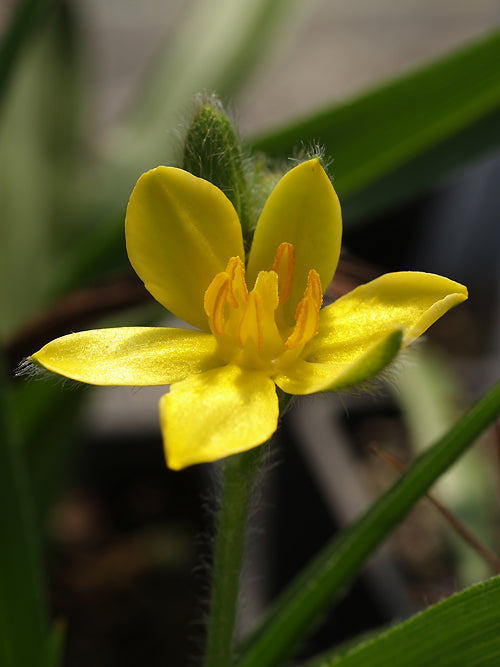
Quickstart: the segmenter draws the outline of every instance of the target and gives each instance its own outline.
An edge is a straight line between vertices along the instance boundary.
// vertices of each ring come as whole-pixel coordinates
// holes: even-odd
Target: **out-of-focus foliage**
[[[40,548],[39,535],[26,465],[25,455],[17,438],[6,383],[5,372],[2,365],[0,379],[0,533],[3,547],[0,551],[0,663],[14,667],[24,667],[28,665],[37,665],[48,641],[49,624],[45,593],[44,578]],[[57,662],[46,662],[47,666]]]
[[[0,296],[1,318],[0,333],[6,335],[47,302],[50,280],[59,257],[72,250],[75,234],[74,180],[77,169],[79,143],[79,102],[81,97],[79,64],[74,41],[76,27],[69,12],[61,11],[34,36],[18,59],[0,110],[0,197],[2,236],[0,251]]]
[[[295,147],[319,141],[334,159],[335,186],[343,203],[344,218],[349,222],[391,207],[429,187],[446,174],[457,169],[465,162],[494,150],[500,143],[500,70],[498,59],[500,48],[500,32],[496,31],[482,40],[344,103],[322,110],[283,128],[279,128],[252,141],[253,147],[268,154],[283,156],[291,153]]]

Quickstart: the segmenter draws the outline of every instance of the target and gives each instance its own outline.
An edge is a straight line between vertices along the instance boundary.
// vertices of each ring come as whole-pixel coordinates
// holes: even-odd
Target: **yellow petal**
[[[467,291],[465,287],[451,280],[437,275],[417,272],[400,272],[386,274],[355,289],[320,311],[318,333],[306,347],[303,356],[306,360],[321,363],[334,361],[340,359],[353,360],[397,328],[403,329],[403,346],[410,344],[447,311],[467,298]]]
[[[86,331],[61,337],[49,343],[30,358],[52,372],[78,381],[98,385],[117,385],[140,386],[169,384],[221,364],[216,355],[216,341],[212,335],[197,331],[156,327],[130,327]]]
[[[338,261],[340,250],[342,229],[340,205],[336,193],[318,159],[313,159],[299,165],[283,176],[272,192],[265,205],[257,225],[249,257],[247,273],[249,286],[253,284],[260,270],[270,270],[273,266],[278,248],[282,243],[292,243],[295,253],[295,262],[290,297],[283,305],[288,323],[292,325],[294,321],[295,311],[306,287],[309,271],[314,268],[319,274],[323,290],[327,288],[333,277]]]
[[[134,189],[127,208],[125,227],[128,256],[133,267],[151,294],[169,310],[183,320],[201,329],[208,330],[208,322],[203,306],[204,294],[215,275],[224,270],[231,256],[239,256],[244,260],[244,253],[241,228],[237,215],[229,199],[214,185],[183,170],[169,167],[158,167],[141,176]]]
[[[334,361],[322,363],[310,362],[300,359],[285,373],[275,378],[276,384],[287,393],[300,395],[318,392],[339,390],[359,384],[374,377],[384,369],[394,358],[401,348],[402,330],[396,330],[376,342],[356,356],[340,358]]]
[[[180,469],[193,464],[212,461],[250,449],[266,441],[276,431],[279,408],[274,382],[262,373],[228,365],[187,379],[172,386],[169,393],[160,400],[160,414],[167,464],[171,469]]]

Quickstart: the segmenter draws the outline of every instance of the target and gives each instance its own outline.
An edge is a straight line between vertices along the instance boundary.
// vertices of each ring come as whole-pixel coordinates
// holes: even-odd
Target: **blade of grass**
[[[7,335],[47,301],[47,292],[60,258],[66,256],[69,247],[76,247],[74,220],[74,184],[79,125],[78,109],[80,72],[75,24],[71,11],[65,8],[51,13],[50,19],[33,35],[28,48],[23,52],[0,113],[0,205],[2,212],[2,242],[0,246],[0,304],[1,310],[0,335]]]
[[[344,221],[348,224],[394,205],[428,187],[472,158],[477,158],[500,144],[500,68],[497,55],[500,48],[500,33],[496,31],[482,40],[347,102],[323,110],[293,124],[248,141],[249,147],[276,156],[291,156],[299,146],[320,142],[334,159],[335,185],[341,197]],[[122,220],[125,203],[135,178],[143,167],[148,168],[158,160],[163,163],[175,158],[174,146],[179,141],[164,130],[173,122],[177,123],[180,113],[161,115],[162,126],[148,143],[142,133],[142,127],[153,103],[144,101],[144,108],[127,120],[111,142],[110,156],[118,143],[124,146],[121,157],[129,167],[114,170],[108,165],[105,180],[100,173],[99,188],[89,183],[87,192],[101,193],[103,182],[110,183],[110,175],[115,180],[105,201],[93,201],[79,217],[87,235],[53,282],[59,288],[71,289],[85,277],[102,273],[104,266],[124,265]],[[215,63],[209,78],[202,83],[192,62],[192,82],[217,91],[234,92],[226,75],[226,65],[213,56]],[[169,106],[184,112],[189,99],[187,87],[180,105]],[[156,83],[166,96],[162,103],[169,105],[168,86],[160,85],[161,74]],[[253,38],[251,26],[240,46],[243,51]],[[133,135],[137,149],[133,149],[126,138]],[[101,260],[95,265],[92,260],[97,251]],[[153,92],[144,98],[152,100],[157,93]],[[174,53],[183,54],[182,45]],[[160,70],[167,71],[168,62]]]
[[[365,561],[381,543],[397,523],[401,521],[415,503],[475,440],[500,412],[500,382],[476,404],[433,446],[418,458],[399,481],[392,487],[359,519],[338,537],[333,539],[291,584],[273,605],[256,630],[244,644],[237,660],[238,667],[269,667],[281,664],[310,633],[339,594],[360,570]]]
[[[109,270],[128,266],[124,241],[123,222],[127,200],[139,173],[159,164],[175,163],[181,156],[179,138],[180,124],[189,112],[195,95],[204,90],[232,99],[259,65],[271,47],[275,48],[280,36],[297,17],[305,4],[304,0],[198,0],[177,30],[175,39],[160,57],[149,80],[124,119],[99,146],[98,153],[106,155],[104,161],[87,172],[81,184],[82,200],[74,216],[85,233],[70,253],[64,253],[49,287],[50,295],[57,296]]]
[[[170,151],[178,147],[178,138],[167,135],[166,129],[176,127],[195,95],[201,91],[216,92],[221,97],[234,96],[272,47],[279,43],[279,38],[296,18],[299,10],[305,0],[198,0],[178,27],[175,39],[171,41],[155,65],[150,79],[124,122],[110,138],[109,153],[112,161],[117,156],[120,163],[127,165],[129,169],[144,170],[165,161],[165,143],[170,140]]]
[[[45,649],[41,657],[40,663],[40,667],[58,667],[62,665],[63,657],[63,646],[65,634],[65,626],[61,623],[55,623],[49,636],[46,643]]]
[[[351,100],[328,108],[287,126],[251,139],[249,143],[253,148],[275,156],[288,156],[298,147],[319,142],[334,159],[335,184],[343,203],[346,220],[355,219],[414,194],[468,159],[493,148],[500,143],[500,131],[497,123],[500,112],[500,34],[498,30],[476,42],[369,91]]]
[[[15,437],[11,421],[3,363],[0,365],[0,542],[3,546],[0,550],[0,664],[11,667],[24,667],[38,664],[48,636],[48,624],[40,544],[29,489],[23,452]]]
[[[459,664],[473,667],[497,664],[500,653],[500,636],[498,629],[500,622],[500,577],[496,577],[454,595],[406,621],[371,639],[342,656],[324,655],[319,659],[307,662],[303,667],[382,667],[389,665],[393,667],[422,667],[431,664],[435,667],[454,667]]]
[[[44,21],[60,0],[21,0],[14,9],[10,20],[2,35],[0,42],[0,103],[5,94],[9,81],[18,59],[25,45],[29,44],[30,39],[34,32]]]
[[[451,176],[464,166],[496,150],[500,143],[500,109],[495,109],[416,157],[399,166],[392,172],[375,180],[370,184],[346,196],[343,200],[343,216],[348,225],[379,213],[411,199],[435,186],[446,177]]]

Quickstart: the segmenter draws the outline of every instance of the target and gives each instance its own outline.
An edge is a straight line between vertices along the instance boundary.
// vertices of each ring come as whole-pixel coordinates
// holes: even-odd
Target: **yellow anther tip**
[[[221,272],[215,276],[205,293],[204,300],[204,308],[213,329],[218,334],[223,334],[225,326],[225,320],[224,313],[226,304],[228,299],[229,287],[229,275],[225,272]]]
[[[312,297],[315,302],[318,306],[319,309],[322,305],[323,299],[323,293],[320,276],[315,269],[310,269],[308,276],[308,282],[306,290],[306,294]]]
[[[295,253],[293,245],[287,242],[283,242],[278,247],[272,269],[274,271],[278,274],[279,288],[279,303],[281,304],[285,302],[290,295],[292,287],[295,259]]]

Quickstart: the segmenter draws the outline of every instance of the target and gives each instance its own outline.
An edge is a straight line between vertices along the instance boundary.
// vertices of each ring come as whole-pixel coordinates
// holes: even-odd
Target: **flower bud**
[[[244,156],[240,140],[220,101],[214,96],[200,96],[195,113],[186,133],[183,158],[183,168],[194,175],[209,181],[223,191],[232,203],[240,219],[244,238],[248,237],[256,222],[249,185],[248,170],[250,163]]]

